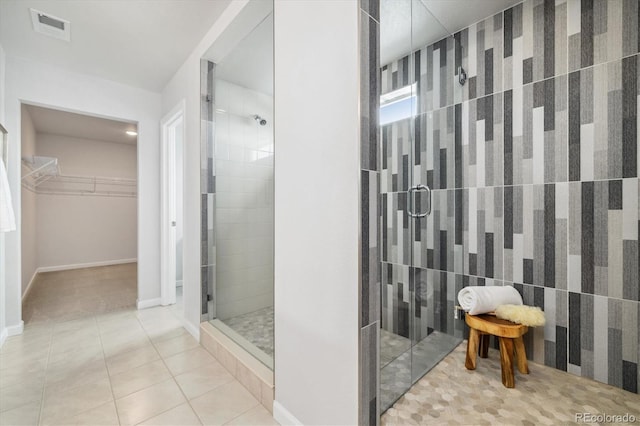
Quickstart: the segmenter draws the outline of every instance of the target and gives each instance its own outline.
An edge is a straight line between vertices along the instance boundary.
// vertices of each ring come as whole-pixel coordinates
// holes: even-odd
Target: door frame
[[[161,218],[160,222],[161,236],[161,305],[176,304],[176,238],[175,227],[171,222],[176,220],[176,212],[174,208],[176,203],[175,179],[176,175],[176,142],[172,135],[171,130],[177,125],[182,123],[182,140],[184,145],[185,137],[185,129],[186,103],[183,99],[167,114],[163,117],[160,123],[161,131],[161,189],[160,193],[161,203]],[[183,253],[183,266],[184,264],[184,251]],[[180,207],[184,210],[184,204]]]

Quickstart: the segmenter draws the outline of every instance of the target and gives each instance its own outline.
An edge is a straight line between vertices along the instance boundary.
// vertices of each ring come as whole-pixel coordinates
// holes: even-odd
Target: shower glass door
[[[269,1],[253,0],[246,5],[236,21],[241,23],[218,38],[203,56],[202,75],[203,92],[202,101],[207,150],[203,152],[203,168],[206,172],[203,186],[207,191],[203,198],[203,236],[207,237],[202,246],[204,260],[202,282],[207,285],[202,298],[204,319],[269,368],[273,370],[274,342],[274,190],[274,160],[273,11],[273,3]]]
[[[382,412],[388,408],[461,341],[453,332],[453,295],[455,291],[453,268],[454,191],[449,191],[448,184],[454,180],[455,150],[454,80],[456,55],[455,38],[442,27],[420,0],[381,0],[380,21],[381,97],[380,101],[381,151],[381,226],[382,230],[381,275],[380,399]]]
[[[417,86],[414,73],[414,58],[412,54],[412,0],[382,0],[380,6],[380,57],[381,69],[380,92],[381,159],[380,163],[382,240],[381,257],[381,280],[380,387],[381,410],[385,410],[407,391],[413,383],[411,348],[414,340],[413,319],[415,308],[415,299],[413,271],[413,245],[415,225],[414,215],[424,213],[418,212],[423,190],[415,188],[414,169],[415,156],[414,130],[417,101]]]

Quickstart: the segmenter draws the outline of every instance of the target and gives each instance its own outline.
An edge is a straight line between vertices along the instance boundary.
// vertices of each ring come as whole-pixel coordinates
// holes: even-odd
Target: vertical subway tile
[[[380,22],[380,0],[360,0],[359,3],[361,10],[378,22]],[[376,64],[376,68],[378,68],[379,64]]]
[[[378,196],[379,192],[378,173],[364,170],[361,173],[361,206],[362,210],[361,223],[361,257],[361,326],[363,327],[379,319],[380,280],[379,275],[380,262],[378,246],[379,242],[378,229],[378,219],[380,215],[378,210],[379,202]]]
[[[567,4],[563,2],[546,1],[527,1],[511,9],[512,45],[512,59],[508,65],[509,69],[505,73],[505,87],[514,87],[562,74],[566,72],[567,38]],[[507,20],[505,11],[505,28]],[[507,78],[510,70],[511,76]]]
[[[622,207],[622,219],[623,231],[622,235],[623,279],[623,298],[629,300],[640,301],[639,277],[638,273],[639,267],[638,230],[638,223],[639,219],[638,214],[639,205],[638,196],[638,190],[639,180],[635,178],[622,179],[623,204]]]
[[[622,165],[622,177],[638,177],[638,128],[637,117],[638,97],[639,93],[638,80],[639,73],[638,64],[639,56],[633,56],[622,59],[622,154],[623,158]]]
[[[504,49],[503,20],[502,12],[475,24],[457,34],[455,39],[458,43],[456,48],[461,50],[460,63],[467,73],[468,81],[464,86],[455,85],[456,95],[456,100],[468,100],[502,91]]]
[[[384,183],[394,185],[393,173],[381,175],[381,162],[386,166],[394,166],[384,154],[392,152],[393,144],[389,140],[395,130],[391,126],[386,134],[379,129],[379,103],[381,88],[381,79],[379,53],[380,36],[379,31],[380,7],[379,0],[360,0],[361,9],[359,30],[360,68],[360,150],[361,154],[360,189],[360,242],[360,304],[359,393],[359,425],[379,425],[379,398],[378,394],[380,365],[379,358],[379,334],[381,314],[381,305],[385,299],[388,305],[393,302],[381,297],[381,274],[383,267],[380,254],[383,253],[389,241],[388,237],[389,229],[384,226],[380,209],[390,200],[384,198],[389,188],[382,188],[381,176],[385,176]],[[386,136],[386,149],[381,149],[380,133]],[[384,85],[384,89],[388,89],[390,85]]]
[[[456,293],[465,285],[499,285],[503,281],[515,284],[527,302],[544,308],[548,324],[527,334],[527,354],[538,362],[636,392],[638,379],[639,240],[638,172],[639,156],[637,146],[639,89],[638,50],[638,2],[634,0],[528,0],[381,67],[381,93],[417,82],[418,112],[416,119],[382,126],[377,154],[380,165],[380,222],[382,327],[405,336],[413,320],[421,337],[434,329],[463,337],[464,327],[447,316]],[[426,182],[433,190],[433,214],[412,223],[406,212],[408,185]],[[467,71],[468,81],[463,87],[457,83],[459,65]],[[425,196],[416,196],[417,206],[424,206]]]
[[[378,170],[378,116],[379,92],[378,76],[379,52],[378,44],[379,36],[379,24],[362,10],[360,17],[360,66],[362,71],[360,81],[360,132],[361,168],[367,170]]]
[[[595,277],[594,270],[594,182],[582,182],[581,205],[581,273],[582,283],[581,292],[594,294],[594,281]]]
[[[376,322],[364,327],[360,331],[360,342],[359,383],[360,388],[359,395],[359,406],[360,410],[359,417],[359,424],[364,425],[375,425],[379,424],[378,408],[378,377],[380,369],[378,358],[379,324],[380,323]]]
[[[567,32],[569,44],[569,70],[571,71],[597,64],[619,59],[624,56],[632,55],[638,52],[638,3],[632,0],[612,1],[586,0],[568,0],[567,6]]]

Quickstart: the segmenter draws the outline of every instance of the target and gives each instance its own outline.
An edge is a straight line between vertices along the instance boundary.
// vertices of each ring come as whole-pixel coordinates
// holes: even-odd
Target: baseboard
[[[22,295],[21,301],[22,299],[23,303],[24,301],[28,295],[32,288],[33,283],[34,283],[38,273],[40,272],[38,271],[40,270],[36,269],[33,274],[27,286],[27,287]]]
[[[35,272],[49,272],[69,270],[86,268],[104,266],[118,265],[121,264],[134,263],[138,261],[135,257],[130,259],[121,259],[102,261],[92,262],[77,264],[61,265],[57,266],[39,267]]]
[[[8,336],[8,332],[6,328],[3,328],[0,332],[0,348],[2,347]]]
[[[293,426],[302,425],[302,423],[281,404],[277,401],[273,401],[273,417],[280,425],[285,426]]]
[[[9,337],[19,335],[23,333],[24,329],[24,322],[21,320],[17,325],[9,326],[6,327],[7,337]]]
[[[137,303],[137,308],[138,310],[152,307],[159,306],[161,305],[162,299],[160,298],[153,298],[155,299],[138,300]]]
[[[183,326],[199,343],[200,339],[200,329],[192,324],[187,319],[183,317],[182,320]]]

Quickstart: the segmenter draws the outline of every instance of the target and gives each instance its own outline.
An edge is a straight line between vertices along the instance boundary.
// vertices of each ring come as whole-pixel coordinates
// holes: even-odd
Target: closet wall
[[[37,222],[38,242],[37,256],[39,267],[53,267],[122,260],[132,260],[136,258],[137,242],[136,197],[116,197],[38,194]],[[54,135],[38,134],[37,139],[37,155],[57,157],[61,172],[66,175],[93,176],[136,179],[136,146]]]
[[[23,227],[23,295],[35,272],[131,261],[135,261],[137,256],[137,199],[132,197],[93,195],[35,193],[23,187],[23,207],[22,211]],[[33,130],[27,111],[23,107],[23,136],[23,155],[35,155],[57,158],[61,174],[77,176],[137,179],[137,148],[135,144],[116,143],[33,132],[33,146],[29,142],[29,129]]]
[[[22,204],[21,215],[22,260],[21,258],[22,272],[21,291],[23,295],[35,274],[38,266],[37,261],[37,228],[36,223],[37,201],[37,197],[35,193],[23,187],[21,191]],[[22,156],[30,156],[36,154],[36,133],[32,119],[27,108],[23,104],[21,108],[22,120],[21,124],[22,146]]]

